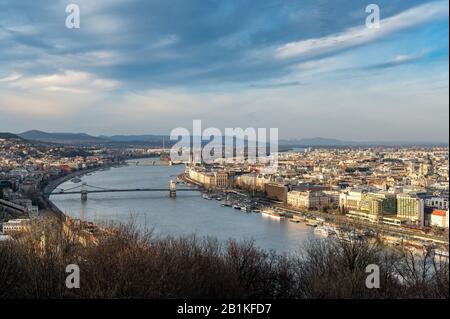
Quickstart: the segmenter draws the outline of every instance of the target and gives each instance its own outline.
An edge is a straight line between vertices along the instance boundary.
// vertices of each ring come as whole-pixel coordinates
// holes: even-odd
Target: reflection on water
[[[254,240],[257,245],[266,249],[273,249],[279,252],[295,251],[306,239],[315,237],[312,229],[304,224],[295,224],[285,220],[279,221],[264,217],[260,214],[242,212],[229,207],[221,207],[219,201],[202,199],[200,192],[178,192],[176,198],[172,199],[164,192],[128,192],[126,193],[111,193],[89,194],[86,202],[80,201],[80,195],[67,195],[51,196],[52,201],[64,212],[70,216],[86,220],[106,222],[110,221],[127,222],[132,218],[142,228],[153,229],[157,234],[178,236],[196,234],[200,236],[214,236],[221,240],[233,239],[242,240]],[[106,188],[168,188],[168,181],[184,171],[184,166],[172,166],[130,165],[96,172],[88,176],[83,176],[82,181],[90,185]],[[59,187],[66,189],[77,185],[69,181]],[[150,163],[154,160],[140,160],[140,164]]]

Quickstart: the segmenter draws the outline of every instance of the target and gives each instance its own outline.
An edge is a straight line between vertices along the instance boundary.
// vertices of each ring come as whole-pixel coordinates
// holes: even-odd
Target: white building
[[[30,219],[12,219],[14,220],[10,220],[2,225],[2,232],[6,234],[16,232],[21,232],[27,230],[30,226]]]
[[[435,226],[443,228],[448,228],[449,226],[449,210],[445,211],[446,210],[440,210],[436,209],[432,212],[431,219],[431,226]]]
[[[397,217],[409,220],[418,224],[423,227],[425,223],[424,210],[424,199],[420,198],[415,194],[408,194],[402,193],[404,194],[397,194]]]
[[[425,206],[430,207],[436,208],[440,210],[448,210],[449,208],[449,198],[447,197],[439,197],[433,196],[433,197],[425,199]]]
[[[339,207],[343,207],[349,210],[360,210],[361,206],[361,202],[366,191],[362,190],[347,190],[349,191],[344,191],[340,193]]]
[[[329,207],[331,202],[330,197],[322,192],[303,191],[290,191],[287,195],[287,202],[288,206],[297,208],[314,209],[319,209],[323,207]]]

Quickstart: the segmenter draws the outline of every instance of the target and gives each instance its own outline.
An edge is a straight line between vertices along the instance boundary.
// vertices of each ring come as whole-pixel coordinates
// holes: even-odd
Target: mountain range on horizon
[[[53,132],[46,132],[38,130],[31,130],[19,134],[5,133],[0,133],[0,138],[9,138],[18,137],[27,140],[49,143],[81,145],[98,144],[126,144],[161,145],[165,141],[168,145],[172,144],[168,135],[147,134],[137,135],[110,135],[112,136],[102,135],[96,136],[85,133]],[[278,145],[288,147],[330,147],[335,146],[339,147],[350,146],[429,146],[433,145],[440,146],[448,146],[448,142],[428,142],[406,141],[347,141],[333,138],[315,137],[310,138],[288,139],[281,139]]]
[[[5,132],[0,132],[0,139],[8,139],[6,140],[10,139],[21,140],[24,138],[22,138],[16,134]]]

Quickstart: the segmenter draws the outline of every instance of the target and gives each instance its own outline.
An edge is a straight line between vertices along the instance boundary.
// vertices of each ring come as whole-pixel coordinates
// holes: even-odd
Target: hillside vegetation
[[[155,237],[151,232],[143,234],[132,225],[121,225],[111,228],[111,233],[100,240],[98,245],[83,247],[57,229],[53,223],[35,224],[29,233],[18,241],[0,244],[0,298],[311,298],[449,298],[448,262],[438,262],[429,255],[418,259],[403,251],[386,252],[381,244],[355,243],[326,240],[308,242],[298,254],[282,256],[256,248],[252,242],[229,242],[221,245],[216,239],[201,239],[194,236],[181,238]],[[67,289],[65,285],[66,276],[65,267],[70,264],[77,264],[80,268],[80,289]],[[367,289],[365,282],[368,275],[365,270],[368,264],[380,265],[380,289]]]

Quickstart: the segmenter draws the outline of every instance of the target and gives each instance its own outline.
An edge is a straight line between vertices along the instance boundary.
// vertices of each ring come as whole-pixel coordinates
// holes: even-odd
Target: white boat
[[[284,217],[285,217],[283,213],[277,212],[271,209],[266,209],[261,212],[263,216],[278,220],[284,219]]]
[[[261,212],[262,216],[265,216],[270,217],[271,215],[274,211],[270,209],[263,209]]]

